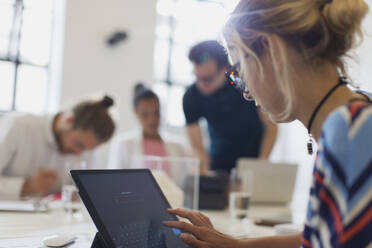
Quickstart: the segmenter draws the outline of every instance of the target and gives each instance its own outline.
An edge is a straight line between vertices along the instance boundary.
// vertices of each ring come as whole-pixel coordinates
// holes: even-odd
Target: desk
[[[46,213],[14,213],[0,212],[0,248],[25,247],[43,247],[40,242],[44,236],[60,233],[70,233],[79,236],[79,242],[69,247],[77,247],[81,248],[90,247],[90,244],[93,239],[96,229],[92,221],[82,215],[75,216],[71,218],[65,214],[60,204],[52,204],[51,210]],[[274,229],[270,227],[257,226],[252,223],[254,222],[249,220],[241,221],[230,218],[228,211],[204,211],[211,219],[216,229],[236,237],[253,237],[275,235]],[[251,218],[267,217],[290,212],[288,208],[281,206],[253,206],[250,211]],[[25,242],[29,243],[26,245],[22,244]]]

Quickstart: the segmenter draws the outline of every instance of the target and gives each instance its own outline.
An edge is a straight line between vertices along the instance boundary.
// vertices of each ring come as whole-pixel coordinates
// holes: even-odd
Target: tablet
[[[184,248],[188,246],[182,242],[179,236],[181,232],[177,229],[164,226],[162,222],[172,220],[177,220],[177,218],[166,211],[170,206],[151,173],[149,169],[137,169],[135,170],[72,170],[71,175],[79,191],[80,196],[107,247],[124,248],[164,248],[168,247],[177,248]]]

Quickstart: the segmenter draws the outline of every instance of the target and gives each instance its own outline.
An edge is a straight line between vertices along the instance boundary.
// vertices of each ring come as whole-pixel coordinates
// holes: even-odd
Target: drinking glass
[[[86,169],[87,167],[86,161],[67,161],[64,168],[65,174],[63,180],[62,189],[61,193],[64,211],[70,216],[80,211],[82,207],[82,203],[79,196],[78,191],[72,180],[70,173],[70,170],[77,170]]]
[[[238,174],[235,168],[231,172],[230,177],[230,181],[229,204],[229,210],[231,218],[243,219],[247,218],[249,213],[250,202],[251,196],[251,192],[253,192],[253,177],[251,171],[247,171],[243,174]]]

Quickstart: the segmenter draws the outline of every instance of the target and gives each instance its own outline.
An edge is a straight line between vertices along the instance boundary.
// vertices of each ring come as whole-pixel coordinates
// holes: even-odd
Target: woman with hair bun
[[[182,234],[181,238],[192,247],[211,247],[215,248],[232,247],[349,247],[372,247],[372,115],[371,94],[359,91],[353,91],[347,86],[348,82],[344,57],[348,56],[351,49],[355,47],[362,36],[361,24],[368,11],[368,6],[364,0],[240,0],[222,31],[227,51],[234,65],[226,74],[233,85],[240,89],[247,100],[253,100],[275,122],[290,122],[297,119],[308,129],[309,135],[308,152],[313,153],[312,143],[317,142],[319,147],[315,164],[306,223],[302,233],[294,235],[241,240],[232,238],[215,230],[207,217],[199,213],[178,209],[169,212],[190,219],[191,224],[184,222],[168,222],[168,226],[179,228],[190,234]]]
[[[140,126],[140,130],[134,130],[121,134],[114,138],[110,149],[109,164],[110,168],[129,168],[132,166],[133,160],[140,158],[145,155],[164,157],[182,157],[186,155],[185,149],[178,143],[163,139],[165,138],[160,133],[160,104],[158,96],[151,90],[145,87],[143,83],[138,83],[134,88],[133,107]],[[166,172],[170,172],[170,168],[165,168]]]
[[[56,115],[9,114],[1,118],[0,126],[2,132],[0,136],[0,198],[14,198],[26,196],[43,196],[52,192],[58,189],[58,182],[60,182],[65,178],[64,171],[64,167],[66,163],[81,161],[90,162],[93,155],[91,151],[101,144],[106,142],[112,137],[115,128],[115,124],[109,112],[109,108],[115,103],[108,95],[99,100],[80,102],[69,111],[57,113]]]

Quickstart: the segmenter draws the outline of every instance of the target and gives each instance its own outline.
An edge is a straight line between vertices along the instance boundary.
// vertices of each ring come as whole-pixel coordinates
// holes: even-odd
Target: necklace
[[[341,86],[347,84],[346,79],[345,77],[340,77],[338,83],[327,92],[327,93],[321,100],[312,113],[307,127],[308,127],[309,140],[307,144],[307,147],[309,155],[312,155],[313,153],[313,137],[311,133],[311,128],[313,124],[313,122],[318,112],[322,106],[335,90]]]

